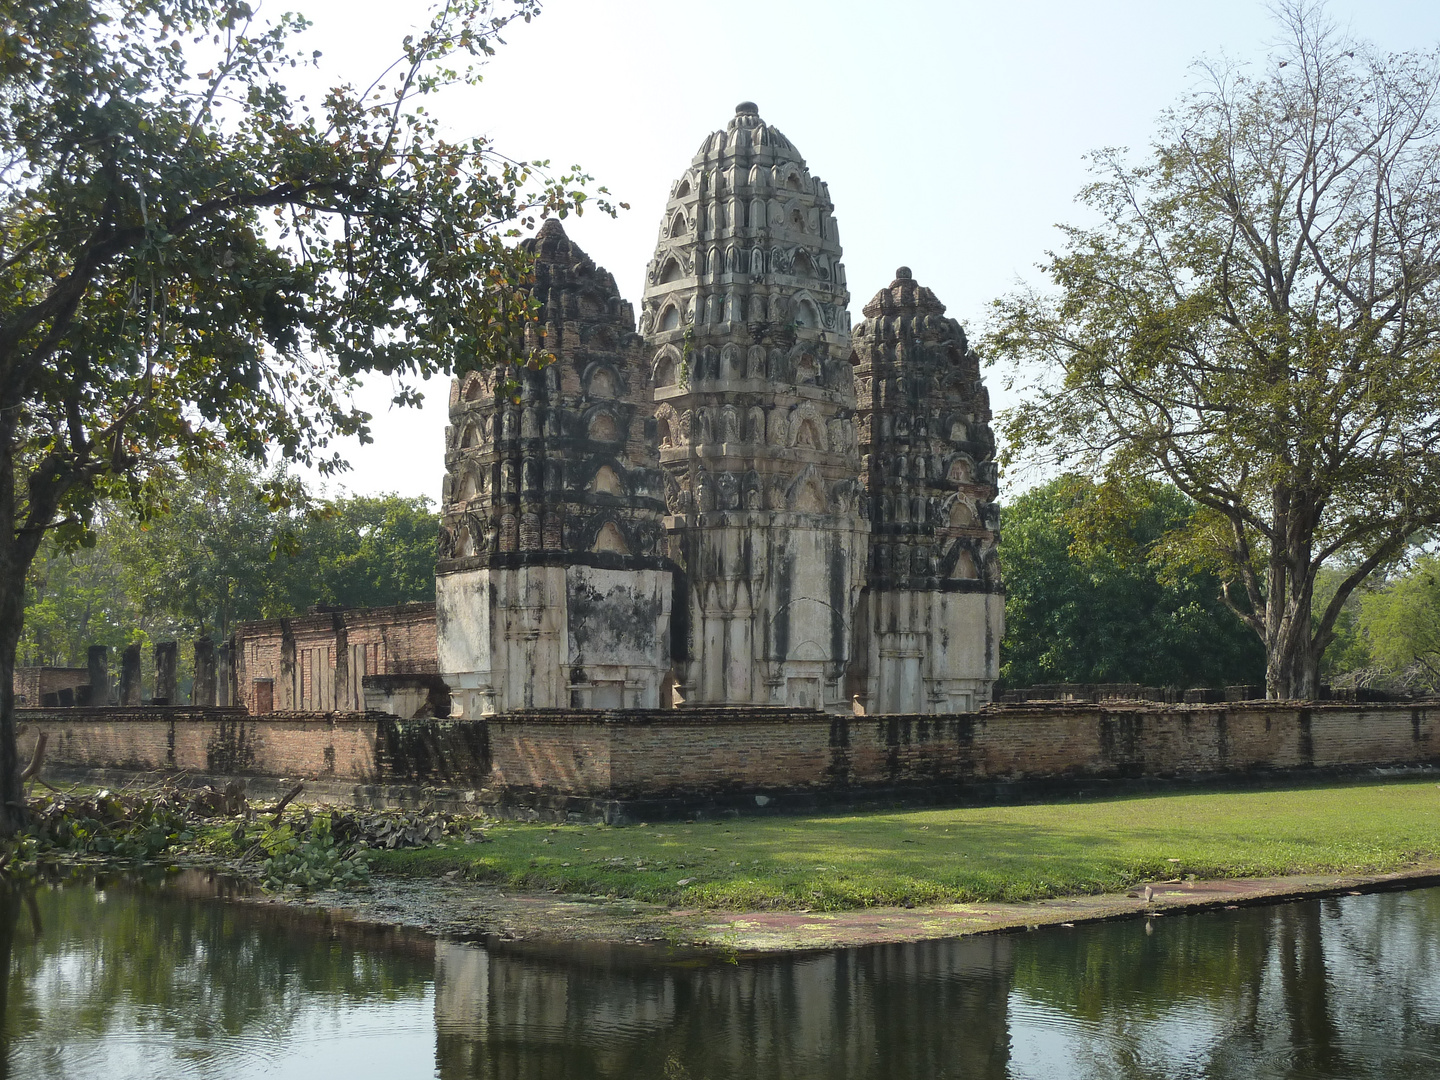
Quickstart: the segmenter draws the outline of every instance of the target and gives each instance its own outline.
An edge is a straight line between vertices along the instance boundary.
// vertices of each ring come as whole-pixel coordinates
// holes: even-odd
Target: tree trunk
[[[17,748],[17,723],[14,684],[18,647],[23,631],[28,573],[36,557],[44,531],[54,519],[60,503],[77,478],[71,464],[54,455],[30,470],[26,485],[27,513],[17,521],[17,466],[15,452],[22,386],[10,386],[5,400],[0,401],[0,836],[12,836],[28,821],[20,776],[24,766]]]
[[[1313,546],[1312,539],[1318,516],[1317,506],[1306,490],[1297,491],[1288,484],[1276,484],[1272,490],[1271,539],[1265,585],[1263,643],[1266,650],[1266,698],[1273,700],[1315,700],[1319,693],[1319,666],[1321,651],[1317,651],[1312,616],[1314,573],[1311,567]]]
[[[0,836],[11,836],[26,823],[26,815],[20,776],[23,766],[17,747],[14,681],[18,643],[23,625],[25,576],[28,567],[13,566],[15,545],[5,542],[0,540]]]

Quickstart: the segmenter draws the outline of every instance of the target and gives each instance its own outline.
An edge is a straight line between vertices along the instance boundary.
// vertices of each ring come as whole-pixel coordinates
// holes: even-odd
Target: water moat
[[[0,893],[0,956],[5,962],[2,1076],[31,1078],[226,1077],[462,1078],[876,1078],[1432,1077],[1440,1073],[1440,887],[935,942],[758,958],[662,948],[458,941],[344,921],[309,908],[238,902],[216,878],[193,874],[120,877]]]

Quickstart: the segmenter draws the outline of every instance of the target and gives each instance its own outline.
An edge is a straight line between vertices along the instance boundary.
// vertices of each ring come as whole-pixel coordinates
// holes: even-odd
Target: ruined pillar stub
[[[138,642],[126,646],[122,656],[122,665],[119,692],[119,704],[123,706],[137,706],[141,704],[142,689],[141,680],[141,647]]]
[[[156,676],[155,692],[151,703],[158,705],[171,705],[176,703],[176,695],[178,644],[174,641],[157,642],[154,649]]]
[[[217,697],[216,664],[216,649],[213,640],[207,636],[200,636],[194,640],[194,679],[192,693],[192,703],[199,706],[215,706]]]
[[[89,704],[93,706],[107,706],[111,699],[108,669],[108,645],[91,645],[87,651],[87,665],[89,676]]]
[[[234,647],[230,640],[221,644],[217,652],[216,675],[216,705],[227,708],[237,701],[239,697],[235,683],[236,675],[233,654]]]

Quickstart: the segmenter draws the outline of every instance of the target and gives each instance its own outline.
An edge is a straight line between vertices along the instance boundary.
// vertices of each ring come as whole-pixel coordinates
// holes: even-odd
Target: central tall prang
[[[868,533],[861,487],[845,272],[829,191],[783,134],[760,119],[755,104],[744,102],[725,130],[712,133],[671,190],[647,279],[640,321],[650,365],[661,466],[665,474],[667,553],[681,569],[673,605],[676,678],[688,701],[833,706],[846,700],[845,673],[854,635],[853,614],[865,574]]]

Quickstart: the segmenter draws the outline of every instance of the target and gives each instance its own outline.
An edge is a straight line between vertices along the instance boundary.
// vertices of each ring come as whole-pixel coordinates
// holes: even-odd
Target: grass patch
[[[454,871],[469,880],[703,908],[837,910],[879,905],[1028,900],[1123,890],[1141,881],[1194,875],[1201,878],[1250,877],[1295,873],[1381,873],[1440,857],[1440,787],[1431,780],[1342,784],[1286,790],[1199,793],[1071,801],[1044,805],[917,810],[796,817],[729,818],[713,823],[665,823],[626,827],[497,823],[486,828],[489,842],[377,853],[373,866],[380,873],[439,876]]]

